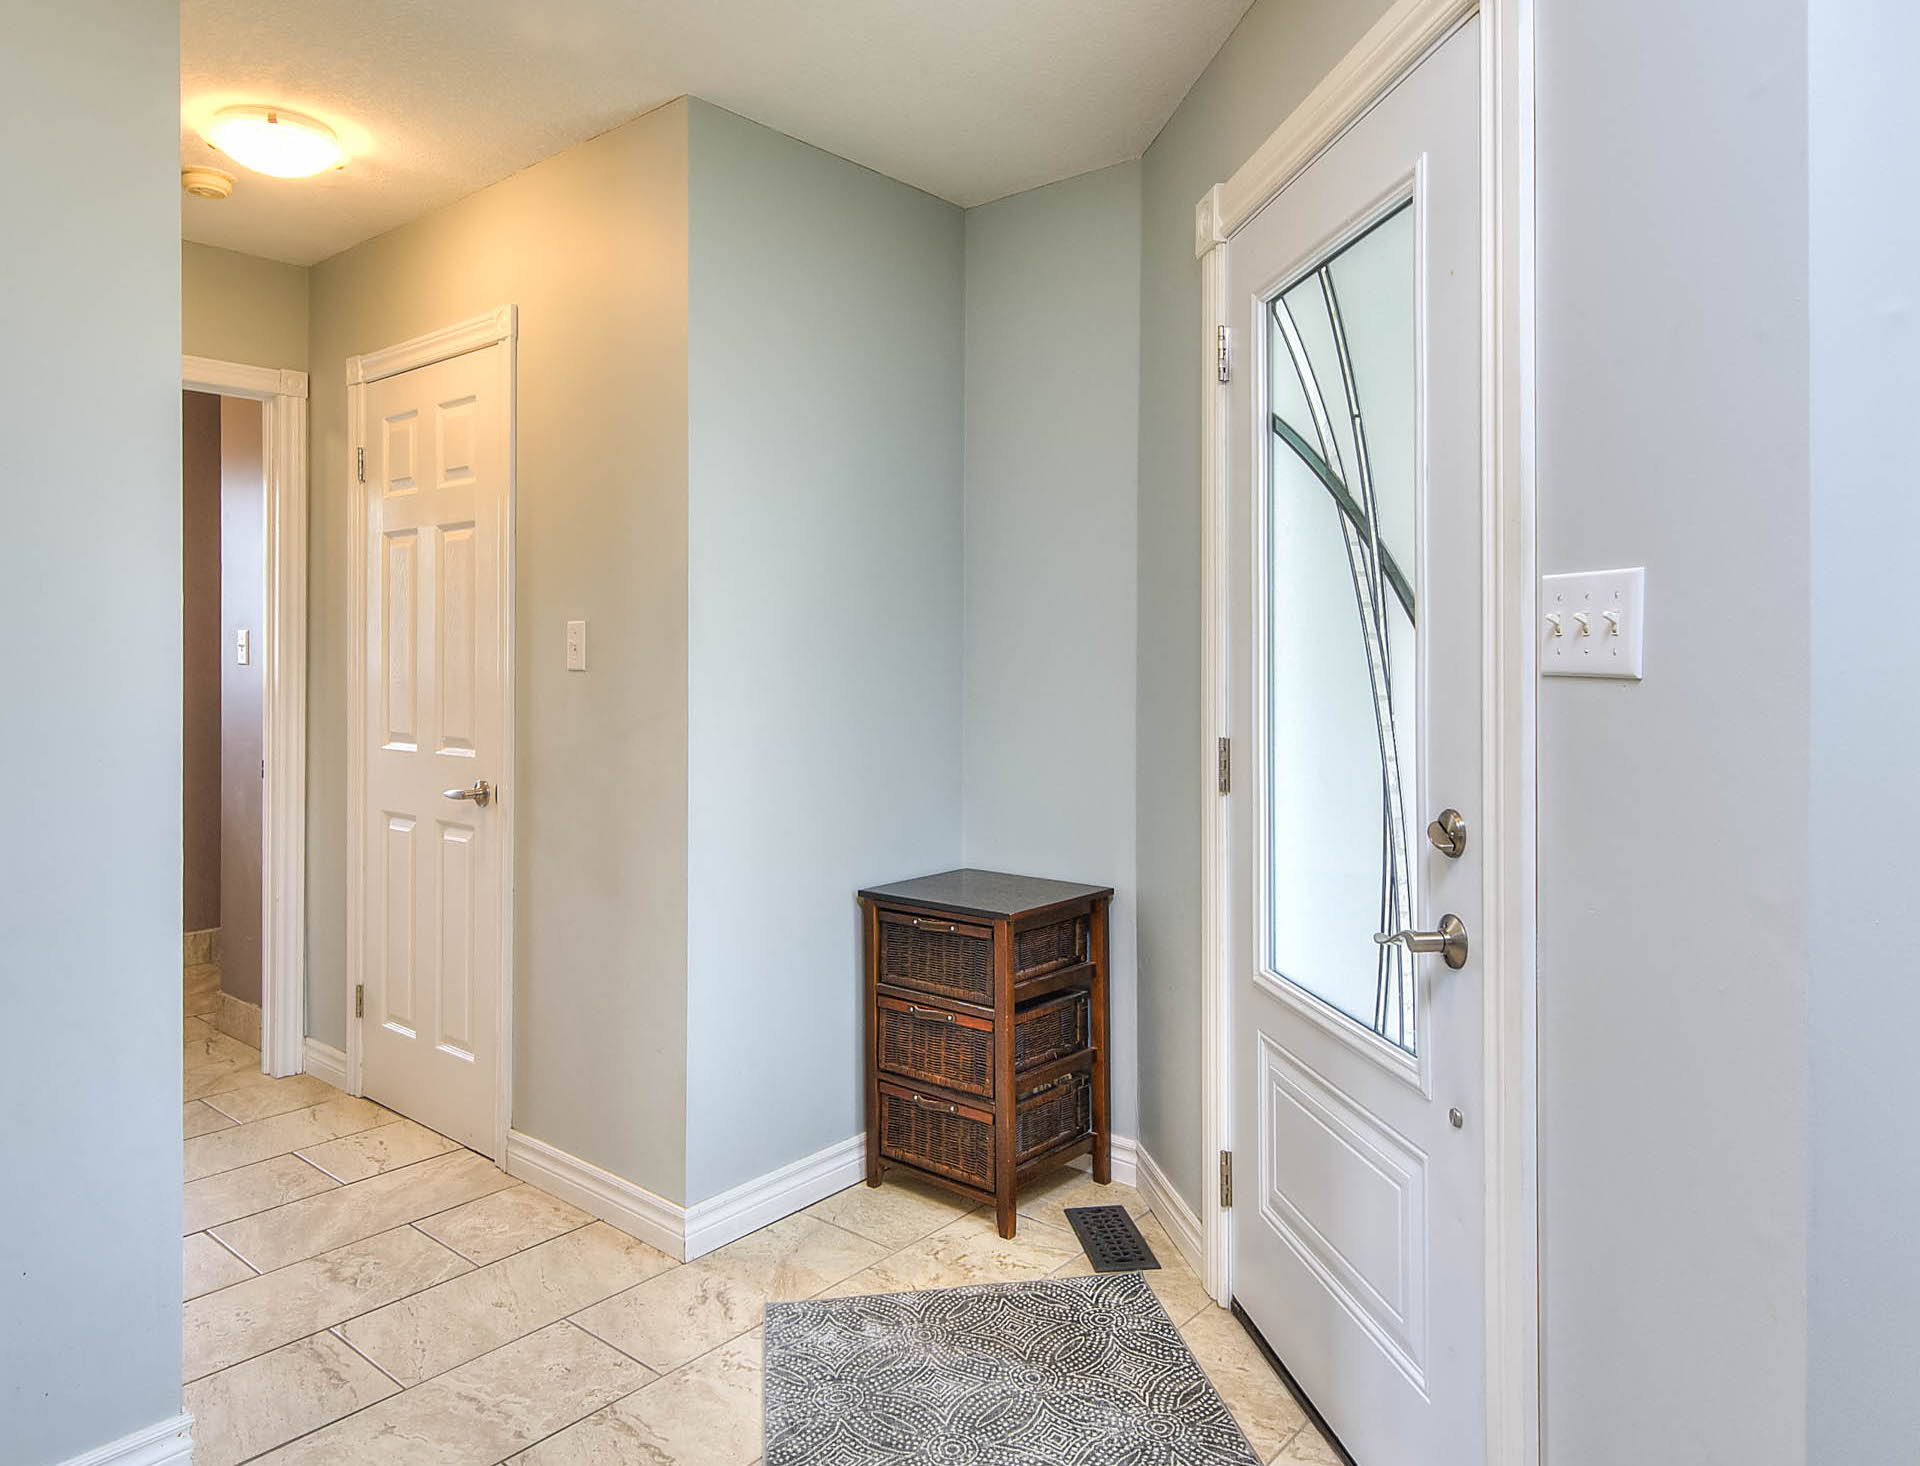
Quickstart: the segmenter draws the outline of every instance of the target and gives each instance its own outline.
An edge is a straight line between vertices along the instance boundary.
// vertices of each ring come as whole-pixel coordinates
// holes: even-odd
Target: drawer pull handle
[[[955,1014],[936,1010],[929,1010],[909,1003],[907,1010],[909,1014],[917,1017],[950,1024],[955,1022]]]
[[[915,1106],[925,1109],[948,1114],[957,1114],[957,1105],[935,1101],[918,1094],[912,1094],[909,1099]]]
[[[917,917],[912,919],[912,925],[917,929],[942,931],[953,933],[958,931],[957,925],[950,923],[944,923],[929,921]]]

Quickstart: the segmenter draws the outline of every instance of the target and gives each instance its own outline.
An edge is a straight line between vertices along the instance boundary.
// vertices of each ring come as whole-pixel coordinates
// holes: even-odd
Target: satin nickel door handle
[[[1410,952],[1420,954],[1440,954],[1450,969],[1458,970],[1466,964],[1469,952],[1468,935],[1463,922],[1456,915],[1449,913],[1441,918],[1437,930],[1430,932],[1404,930],[1388,934],[1375,934],[1373,939],[1378,945],[1402,944]]]
[[[475,781],[471,787],[443,790],[443,798],[458,801],[470,801],[483,809],[491,802],[493,794],[492,786],[485,779]]]

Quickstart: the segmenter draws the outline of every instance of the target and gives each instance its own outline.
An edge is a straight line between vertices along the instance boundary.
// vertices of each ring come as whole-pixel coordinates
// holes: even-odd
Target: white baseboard
[[[1178,1247],[1192,1269],[1202,1279],[1206,1278],[1205,1255],[1202,1225],[1198,1217],[1176,1191],[1158,1166],[1144,1149],[1137,1149],[1138,1188],[1143,1198]]]
[[[344,1091],[347,1087],[347,1061],[345,1053],[312,1037],[304,1039],[302,1071]]]
[[[860,1133],[689,1208],[685,1214],[685,1258],[690,1261],[861,1181],[865,1173],[865,1135]]]
[[[539,1187],[680,1260],[685,1260],[685,1211],[681,1206],[551,1145],[513,1130],[508,1135],[506,1171]]]
[[[59,1466],[191,1466],[193,1417],[186,1412],[142,1429],[65,1461]]]
[[[1112,1179],[1115,1183],[1132,1187],[1137,1186],[1137,1143],[1133,1138],[1115,1134],[1110,1139],[1110,1162]],[[1073,1168],[1090,1172],[1092,1163],[1090,1156],[1082,1156],[1069,1163]]]

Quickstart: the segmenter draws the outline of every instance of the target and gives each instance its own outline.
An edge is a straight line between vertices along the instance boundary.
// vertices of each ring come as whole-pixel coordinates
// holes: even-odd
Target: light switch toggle
[[[1541,675],[1640,680],[1644,674],[1645,568],[1633,568],[1547,576],[1541,582],[1539,661]]]

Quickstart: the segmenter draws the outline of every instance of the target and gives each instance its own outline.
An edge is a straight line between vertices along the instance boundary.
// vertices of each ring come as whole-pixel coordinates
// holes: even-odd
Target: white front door
[[[1230,389],[1232,788],[1234,1295],[1360,1466],[1460,1466],[1485,1459],[1484,1198],[1478,1103],[1483,1093],[1481,855],[1473,836],[1482,812],[1484,674],[1478,21],[1456,32],[1228,242],[1229,318],[1239,360]],[[1436,932],[1455,915],[1468,945],[1462,966],[1420,941],[1376,941],[1403,932]],[[1465,819],[1464,849],[1449,854],[1450,837],[1427,827],[1450,808]]]
[[[364,451],[365,554],[362,847],[355,863],[360,883],[361,1087],[367,1096],[485,1154],[495,1152],[505,902],[500,831],[505,727],[502,564],[510,474],[507,345],[497,344],[365,385],[358,419]]]

